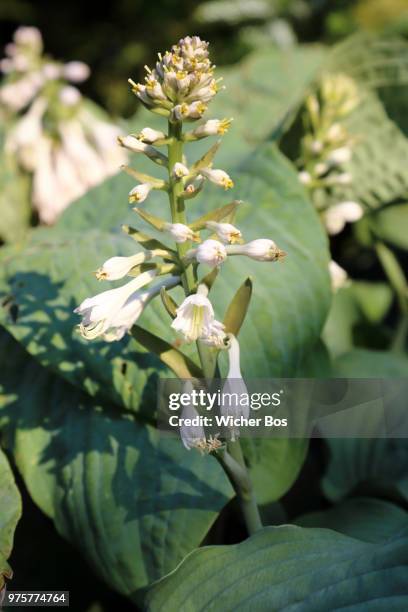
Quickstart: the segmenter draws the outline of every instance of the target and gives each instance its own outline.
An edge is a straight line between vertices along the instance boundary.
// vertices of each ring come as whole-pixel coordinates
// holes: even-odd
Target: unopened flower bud
[[[346,271],[333,260],[331,260],[329,264],[329,272],[331,280],[332,291],[335,293],[341,288],[347,286],[348,282],[348,276]]]
[[[210,221],[206,223],[206,227],[212,230],[217,233],[218,238],[223,242],[227,244],[233,244],[240,241],[242,237],[241,231],[230,223],[218,223],[214,221]]]
[[[227,425],[227,430],[233,442],[240,434],[240,426],[235,419],[247,419],[249,416],[249,405],[238,400],[241,397],[245,397],[248,393],[247,388],[242,378],[240,367],[240,349],[238,341],[231,333],[228,337],[230,346],[228,351],[229,363],[229,368],[226,381],[222,391],[222,397],[227,399],[223,400],[220,407],[220,414],[227,418],[232,418],[231,424]]]
[[[136,186],[129,192],[129,202],[132,203],[136,202],[139,203],[143,202],[147,197],[152,189],[152,185],[148,183],[143,183]]]
[[[213,183],[226,189],[232,188],[234,184],[232,180],[228,174],[224,171],[220,169],[215,169],[207,168],[200,170],[201,174]]]
[[[69,107],[78,104],[81,99],[81,94],[77,88],[72,86],[67,85],[61,89],[59,95],[59,99],[62,104]]]
[[[221,120],[213,119],[207,121],[202,125],[197,128],[193,131],[193,135],[197,138],[203,138],[209,136],[217,135],[221,135],[225,134],[228,130],[233,119],[225,119]]]
[[[199,233],[195,232],[190,228],[186,225],[181,223],[175,223],[171,224],[166,222],[164,229],[169,232],[174,239],[176,243],[182,243],[188,241],[200,242]]]
[[[305,185],[309,185],[312,181],[312,178],[309,172],[305,171],[301,171],[300,173],[299,171],[298,177],[301,183]]]
[[[363,208],[357,202],[349,201],[345,201],[330,207],[324,213],[324,222],[328,232],[331,235],[335,235],[341,232],[347,222],[351,223],[359,220],[363,214]]]
[[[210,239],[206,239],[202,244],[198,246],[195,253],[195,257],[198,262],[213,267],[219,266],[227,257],[227,253],[224,245],[220,242],[216,240]]]
[[[173,167],[172,174],[174,178],[179,179],[189,175],[189,170],[183,163],[177,162],[176,162]]]
[[[285,257],[286,253],[277,247],[277,245],[271,239],[256,239],[241,246],[230,246],[226,247],[228,254],[235,255],[245,255],[257,261],[276,261]]]
[[[199,101],[191,104],[183,103],[178,105],[173,108],[172,115],[172,119],[176,121],[187,120],[193,120],[201,118],[207,109],[207,106],[203,102]]]
[[[73,61],[66,63],[63,67],[63,73],[65,78],[70,81],[74,83],[79,83],[85,81],[90,75],[90,69],[88,65],[81,61]]]
[[[348,162],[351,158],[352,153],[350,147],[342,147],[337,149],[336,149],[331,152],[328,157],[328,161],[333,164],[342,164]]]
[[[127,275],[131,270],[133,268],[143,263],[149,259],[150,255],[148,251],[145,251],[129,257],[123,257],[119,256],[113,257],[104,262],[104,263],[97,271],[95,275],[98,280],[107,280],[111,281],[120,279]]]
[[[166,135],[161,131],[156,130],[148,127],[145,127],[139,134],[137,138],[143,142],[150,144],[154,144],[157,140],[161,140],[166,138]]]

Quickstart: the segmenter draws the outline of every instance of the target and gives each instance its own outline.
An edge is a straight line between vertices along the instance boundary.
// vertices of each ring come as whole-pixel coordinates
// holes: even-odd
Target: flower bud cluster
[[[213,76],[214,68],[209,58],[208,43],[201,40],[198,36],[188,37],[182,39],[163,55],[159,54],[159,58],[153,69],[146,67],[147,74],[144,84],[131,82],[133,92],[145,106],[176,121],[185,120],[195,120],[201,118],[207,107],[208,102],[216,95],[218,88],[217,82]]]
[[[354,111],[360,102],[360,98],[356,84],[350,77],[342,74],[324,76],[319,92],[309,95],[305,104],[304,120],[307,130],[301,141],[301,153],[297,163],[300,168],[299,179],[311,193],[312,199],[321,213],[328,232],[334,234],[342,230],[346,222],[354,222],[362,216],[363,210],[359,203],[342,202],[331,205],[327,209],[327,202],[336,198],[336,192],[353,183],[348,164],[352,158],[357,139],[350,135],[344,124],[345,119]],[[322,194],[326,195],[322,202]]]

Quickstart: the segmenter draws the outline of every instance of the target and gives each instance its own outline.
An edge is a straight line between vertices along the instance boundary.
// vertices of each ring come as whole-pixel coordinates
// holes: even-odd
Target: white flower
[[[363,208],[357,202],[349,201],[345,201],[331,207],[324,212],[324,222],[329,234],[334,235],[342,231],[346,223],[348,222],[352,223],[358,221],[363,215]]]
[[[15,32],[13,38],[17,45],[27,46],[35,48],[39,51],[42,49],[42,37],[40,32],[38,28],[31,26],[20,26]]]
[[[82,336],[87,339],[92,339],[102,335],[111,327],[123,327],[124,314],[120,313],[120,320],[118,321],[120,311],[130,297],[142,287],[150,282],[156,276],[156,271],[148,271],[133,279],[121,287],[105,291],[90,298],[86,299],[73,311],[83,317],[80,327],[80,331]],[[126,317],[130,309],[134,314],[135,303],[132,302],[132,306],[125,313]]]
[[[165,139],[166,135],[162,132],[148,127],[146,127],[139,133],[138,138],[141,141],[149,144],[153,144],[155,141]]]
[[[173,167],[172,172],[173,177],[177,178],[175,179],[180,179],[184,177],[189,175],[189,170],[183,163],[177,162],[176,162]]]
[[[333,293],[337,291],[348,284],[348,276],[346,271],[333,260],[331,260],[329,264],[329,272],[331,280],[332,289]]]
[[[215,319],[210,327],[206,332],[206,335],[204,335],[200,338],[204,344],[214,347],[223,347],[226,336],[224,324],[216,320]]]
[[[42,69],[42,73],[46,80],[55,80],[61,77],[61,66],[55,63],[49,62],[44,65]]]
[[[228,130],[233,119],[226,119],[220,120],[216,119],[212,119],[207,121],[202,125],[196,128],[193,132],[194,136],[198,138],[203,138],[208,136],[217,135],[221,135],[225,134]]]
[[[127,136],[119,136],[118,139],[120,145],[124,147],[133,152],[140,153],[145,153],[150,150],[154,148],[147,144],[143,142],[134,136],[129,135]]]
[[[222,324],[215,320],[214,315],[214,311],[210,301],[206,296],[200,293],[196,293],[187,297],[177,309],[176,313],[176,317],[173,321],[171,327],[182,334],[189,343],[201,338],[207,338],[213,336]]]
[[[257,261],[275,261],[283,258],[286,254],[285,252],[278,248],[274,241],[267,239],[256,239],[241,246],[230,246],[226,247],[228,254],[239,255],[245,255]]]
[[[206,227],[216,232],[220,240],[227,244],[233,244],[240,241],[242,235],[239,229],[229,223],[218,223],[214,221],[210,221],[206,223]]]
[[[72,86],[66,85],[68,86],[63,87],[59,93],[59,98],[60,102],[66,106],[75,106],[82,98],[81,94],[77,88]]]
[[[342,147],[337,149],[336,149],[331,152],[328,157],[328,161],[333,164],[339,165],[348,162],[351,158],[352,152],[349,147]]]
[[[65,78],[70,81],[75,83],[79,83],[85,81],[90,75],[90,69],[88,65],[83,62],[79,61],[72,61],[67,63],[63,67],[63,73]]]
[[[231,333],[229,336],[230,347],[228,351],[229,363],[229,368],[226,381],[222,390],[222,396],[223,400],[220,407],[220,412],[223,417],[233,417],[234,419],[249,418],[249,404],[243,400],[249,395],[247,389],[242,377],[240,366],[240,348],[237,339]],[[240,434],[240,429],[239,425],[234,424],[227,427],[233,442]]]
[[[165,230],[169,232],[174,239],[176,243],[182,243],[188,241],[192,241],[199,242],[200,240],[198,233],[194,231],[186,225],[181,223],[173,223],[175,224],[166,223],[164,227]]]
[[[143,183],[136,186],[129,192],[129,202],[131,203],[135,202],[140,203],[146,199],[152,188],[152,185],[148,183]]]
[[[200,422],[199,415],[192,403],[183,407],[181,414],[182,424],[180,427],[180,436],[183,444],[187,450],[204,446],[206,442],[206,438],[204,429]],[[183,394],[190,394],[193,389],[192,381],[187,381],[183,386]],[[187,425],[186,419],[191,420]]]
[[[227,255],[226,249],[222,243],[216,240],[211,239],[207,239],[201,244],[197,248],[195,252],[195,258],[199,263],[208,265],[212,267],[218,266],[226,259]]]
[[[301,171],[300,173],[299,171],[298,177],[301,183],[305,185],[309,185],[312,181],[312,178],[309,172],[305,171]]]
[[[43,132],[42,125],[42,118],[45,112],[47,105],[47,101],[43,98],[37,98],[28,111],[17,123],[7,138],[5,146],[6,151],[17,155],[20,162],[26,170],[33,171],[38,162],[36,153],[38,148],[40,138]]]
[[[205,168],[200,170],[200,173],[213,183],[226,189],[232,188],[234,184],[232,180],[226,172],[220,169]]]
[[[63,147],[76,168],[80,181],[86,186],[92,187],[100,182],[105,178],[106,174],[104,161],[100,158],[87,139],[84,129],[78,121],[71,120],[62,122],[58,126],[62,141]]]
[[[97,271],[95,274],[98,280],[107,280],[111,281],[120,279],[127,275],[133,268],[145,262],[150,258],[148,252],[145,251],[129,257],[121,256],[116,256],[108,259],[104,263]]]

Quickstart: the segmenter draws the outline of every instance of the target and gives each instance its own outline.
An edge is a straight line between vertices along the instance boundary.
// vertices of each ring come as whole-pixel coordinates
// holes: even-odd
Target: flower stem
[[[172,173],[175,164],[183,160],[182,122],[168,122],[168,132],[170,139],[168,146],[168,156],[169,164],[168,168],[170,189],[169,190],[169,197],[171,210],[172,222],[186,224],[186,218],[184,200],[181,196],[183,189],[183,185],[182,181],[175,178]],[[182,277],[183,281],[183,285],[186,295],[190,294],[194,288],[195,284],[193,269],[191,263],[184,268]],[[182,243],[177,243],[177,251],[181,261],[187,252],[191,247],[191,241],[187,241]]]
[[[231,441],[222,455],[217,457],[225,471],[237,495],[249,534],[252,534],[263,527],[256,502],[250,477],[246,467],[240,443]],[[182,122],[168,122],[168,135],[170,140],[168,146],[169,197],[171,210],[172,222],[187,224],[184,201],[182,194],[184,188],[181,180],[177,180],[173,175],[174,164],[183,162]],[[214,376],[216,365],[215,355],[210,348],[198,340],[197,345],[198,352],[203,372],[206,379],[211,380]],[[196,284],[192,265],[188,264],[184,268],[182,276],[185,293],[189,295],[194,289]],[[177,243],[177,250],[180,262],[191,247],[191,242]]]
[[[249,535],[252,535],[263,527],[255,497],[252,484],[244,459],[241,446],[239,440],[231,441],[227,444],[227,450],[219,454],[218,458],[228,477],[236,493]]]

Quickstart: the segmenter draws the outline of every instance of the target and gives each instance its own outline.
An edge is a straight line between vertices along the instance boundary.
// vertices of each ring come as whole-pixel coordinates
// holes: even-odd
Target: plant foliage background
[[[75,331],[74,307],[99,287],[91,272],[111,255],[132,253],[132,242],[120,233],[120,224],[131,220],[127,198],[132,181],[122,173],[111,177],[69,206],[53,227],[43,227],[30,215],[30,180],[3,152],[0,167],[0,296],[0,576],[0,588],[14,570],[10,589],[70,588],[75,610],[279,610],[298,605],[301,610],[367,609],[408,609],[408,446],[405,440],[253,440],[244,445],[266,528],[248,540],[237,511],[232,490],[216,460],[185,450],[177,440],[160,438],[154,427],[155,384],[167,372],[163,364],[130,336],[116,344],[85,344]],[[408,310],[407,266],[408,234],[407,106],[408,95],[408,16],[404,2],[380,0],[336,3],[279,1],[117,2],[98,15],[85,5],[3,0],[0,9],[1,42],[5,44],[21,22],[39,26],[48,52],[61,59],[80,59],[89,62],[93,74],[82,90],[135,133],[145,125],[145,111],[136,111],[125,79],[138,77],[144,64],[182,35],[194,32],[210,40],[227,90],[211,105],[211,116],[234,116],[234,124],[217,159],[235,179],[234,195],[248,203],[237,215],[250,240],[260,225],[290,256],[277,274],[268,267],[257,268],[252,304],[241,335],[244,376],[382,377],[399,378],[408,376],[406,337]],[[347,168],[353,180],[329,197],[360,202],[365,216],[329,240],[306,187],[298,180],[297,154],[306,130],[301,120],[306,100],[328,74],[344,74],[355,80],[362,102],[346,126],[358,143]],[[332,257],[346,269],[351,281],[332,294],[327,264]],[[143,314],[142,326],[170,338],[158,304]],[[223,313],[237,288],[226,281],[213,297],[216,309]],[[214,191],[197,201],[197,214],[225,201]],[[252,263],[235,265],[240,277],[253,274]],[[152,197],[149,211],[158,212],[161,204]],[[3,121],[0,134],[3,139],[8,125]]]

